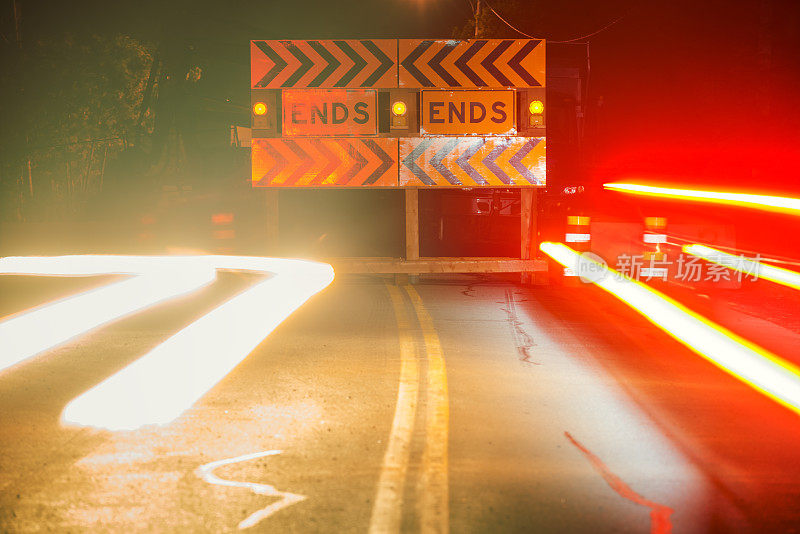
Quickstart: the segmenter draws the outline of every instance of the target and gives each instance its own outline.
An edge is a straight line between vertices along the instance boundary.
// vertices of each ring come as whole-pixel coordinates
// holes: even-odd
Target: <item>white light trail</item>
[[[171,337],[149,353],[70,402],[61,416],[65,423],[119,430],[132,430],[148,424],[166,424],[178,417],[236,366],[277,326],[308,299],[331,283],[335,274],[330,265],[301,260],[237,256],[87,256],[0,258],[0,274],[25,274],[47,276],[86,276],[106,274],[136,274],[134,278],[44,306],[0,324],[0,364],[5,367],[90,329],[157,302],[198,288],[215,279],[216,270],[243,271],[273,275],[231,299]],[[57,326],[48,332],[45,327],[53,324]]]
[[[682,246],[683,252],[699,257],[707,261],[718,264],[757,278],[762,278],[800,291],[800,273],[766,264],[743,256],[737,256],[700,244],[691,244]]]
[[[212,282],[216,277],[215,270],[202,267],[182,270],[164,269],[157,273],[141,275],[59,300],[0,322],[0,372],[48,349],[53,348],[103,325],[163,301],[192,292]],[[0,260],[0,268],[5,268],[4,259]],[[21,267],[21,261],[17,261],[17,267]]]
[[[333,279],[333,271],[329,265],[297,260],[215,256],[196,257],[199,265],[213,265],[219,269],[271,272],[274,276],[244,291],[177,333],[147,354],[69,403],[63,413],[63,422],[114,430],[132,430],[148,424],[167,424],[182,414],[235,367],[278,325],[309,298],[327,286]]]
[[[539,246],[541,250],[560,264],[577,272],[590,273],[593,283],[620,299],[677,340],[724,370],[792,410],[800,414],[800,369],[791,363],[701,316],[672,299],[640,282],[630,279],[560,243],[544,242]]]
[[[768,195],[685,189],[679,188],[659,187],[628,183],[605,183],[604,188],[621,192],[647,196],[717,203],[791,213],[800,216],[800,199],[796,198]]]

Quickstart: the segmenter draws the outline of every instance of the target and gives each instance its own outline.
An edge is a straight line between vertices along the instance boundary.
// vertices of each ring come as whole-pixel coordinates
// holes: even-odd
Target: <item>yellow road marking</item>
[[[430,316],[423,304],[419,295],[412,286],[404,286],[415,309],[424,338],[428,364],[427,382],[426,439],[422,462],[422,470],[418,488],[419,494],[418,504],[420,521],[420,531],[424,533],[445,533],[449,531],[448,450],[449,407],[445,364],[439,339]]]
[[[415,344],[411,335],[410,326],[401,291],[397,287],[387,284],[387,289],[391,298],[399,331],[401,363],[399,388],[395,414],[387,447],[384,457],[377,491],[370,521],[369,532],[373,534],[395,533],[400,531],[403,493],[408,465],[419,391],[419,368]]]

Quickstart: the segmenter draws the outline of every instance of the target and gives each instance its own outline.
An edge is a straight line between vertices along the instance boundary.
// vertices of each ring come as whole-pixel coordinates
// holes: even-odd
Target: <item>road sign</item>
[[[251,88],[289,88],[293,87],[324,88],[390,88],[397,87],[397,41],[390,39],[377,40],[275,40],[251,41]]]
[[[382,39],[376,40],[251,40],[252,186],[256,187],[542,187],[545,183],[545,41],[536,39],[482,39],[460,40]]]
[[[308,89],[290,90],[283,90],[282,104],[283,114],[283,136],[356,136],[377,134],[377,94],[375,90],[355,89]]]
[[[290,139],[273,138],[269,139],[252,139],[252,182],[254,187],[398,187],[397,155],[398,140],[391,138],[302,138]]]
[[[452,187],[487,187],[544,186],[546,174],[545,161],[545,138],[508,137],[460,137],[404,138],[400,140],[399,153],[399,185],[411,187],[437,186]]]
[[[515,135],[516,131],[514,90],[466,91],[422,91],[421,105],[422,109],[422,134],[447,135],[485,135],[489,134],[506,135]]]
[[[436,87],[449,88],[490,88],[513,87],[523,88],[545,86],[545,41],[535,39],[430,40],[404,40],[398,40],[399,61],[399,87],[420,88]]]

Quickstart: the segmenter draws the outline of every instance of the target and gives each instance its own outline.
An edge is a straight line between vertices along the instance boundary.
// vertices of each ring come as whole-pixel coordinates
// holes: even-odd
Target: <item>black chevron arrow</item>
[[[495,161],[507,148],[507,144],[499,143],[482,161],[484,165],[502,181],[505,185],[511,185],[513,180],[499,167]]]
[[[458,60],[455,61],[455,65],[470,79],[475,86],[480,87],[486,87],[487,85],[466,63],[484,47],[488,41],[484,40],[478,40],[471,45],[466,52],[461,55]]]
[[[537,177],[531,173],[529,169],[522,164],[522,159],[534,149],[542,139],[540,138],[532,138],[512,157],[509,159],[509,163],[530,183],[536,185],[537,183]]]
[[[441,61],[458,45],[458,41],[450,41],[442,47],[442,49],[427,63],[431,68],[435,72],[446,82],[448,86],[457,87],[461,86],[445,68],[441,66]]]
[[[469,159],[476,154],[479,149],[484,145],[483,139],[479,138],[472,140],[472,145],[467,147],[463,154],[456,160],[456,164],[463,170],[478,184],[487,185],[488,183],[475,168],[470,165]]]
[[[339,145],[346,144],[347,153],[356,161],[337,183],[340,185],[346,185],[364,168],[368,161],[350,142],[342,140],[337,141]]]
[[[394,65],[394,61],[387,56],[373,41],[367,40],[362,40],[361,43],[374,57],[382,63],[375,70],[361,85],[361,87],[371,87]]]
[[[423,87],[433,87],[434,85],[414,64],[425,51],[433,45],[434,41],[432,40],[424,40],[400,63]]]
[[[514,40],[504,40],[498,45],[484,59],[480,64],[503,86],[512,86],[513,84],[497,67],[494,63],[500,56],[503,53],[513,44]]]
[[[531,40],[521,49],[515,54],[508,64],[525,82],[531,86],[539,86],[541,85],[526,69],[521,66],[521,62],[542,40]]]
[[[290,41],[281,41],[285,48],[297,59],[301,62],[300,66],[282,85],[282,87],[292,87],[301,79],[303,75],[307,73],[314,64],[313,60],[304,54],[300,48]]]
[[[275,64],[269,71],[255,86],[260,88],[267,87],[270,82],[277,76],[280,71],[288,65],[286,61],[279,55],[264,41],[254,41],[254,44]]]
[[[377,181],[394,163],[394,159],[389,156],[376,142],[370,139],[362,139],[362,141],[376,156],[382,160],[381,164],[361,185],[371,185]]]
[[[403,160],[403,164],[417,177],[426,185],[431,186],[436,184],[432,178],[426,174],[424,170],[415,163],[416,159],[425,152],[431,141],[423,139],[420,142],[418,146],[411,151],[407,157]]]
[[[330,176],[332,172],[340,166],[341,161],[326,145],[323,139],[318,138],[310,140],[315,149],[324,156],[327,162],[326,165],[308,185],[320,185],[324,180]]]
[[[301,163],[295,168],[289,177],[287,177],[286,185],[294,185],[299,179],[303,177],[308,170],[314,165],[314,159],[298,145],[298,143],[292,140],[285,139],[283,142],[291,150]]]
[[[274,160],[274,164],[265,175],[258,180],[258,185],[270,185],[272,181],[287,165],[287,160],[271,145],[269,140],[265,140],[257,142],[257,146],[263,148],[272,158]]]
[[[334,44],[348,56],[355,64],[333,85],[336,87],[345,87],[368,63],[345,41],[334,41]]]
[[[444,158],[460,144],[462,139],[457,137],[446,141],[441,149],[431,159],[431,165],[452,185],[462,185],[459,179],[442,163]]]
[[[324,70],[311,81],[308,85],[308,87],[319,87],[342,63],[322,45],[317,41],[308,41],[309,45],[328,63]]]

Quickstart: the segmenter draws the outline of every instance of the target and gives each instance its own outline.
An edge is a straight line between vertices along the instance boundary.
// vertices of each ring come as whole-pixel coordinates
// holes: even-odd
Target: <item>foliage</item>
[[[128,36],[72,35],[68,34],[28,43],[21,50],[5,51],[5,56],[12,56],[12,78],[3,85],[3,100],[9,108],[2,114],[8,118],[2,142],[9,149],[2,161],[2,181],[5,218],[27,219],[50,218],[76,213],[87,200],[100,191],[106,168],[136,134],[139,110],[153,55],[150,47]]]

